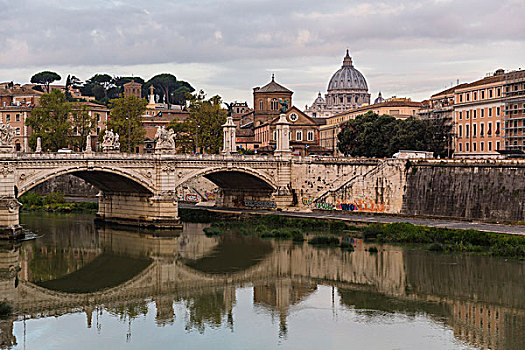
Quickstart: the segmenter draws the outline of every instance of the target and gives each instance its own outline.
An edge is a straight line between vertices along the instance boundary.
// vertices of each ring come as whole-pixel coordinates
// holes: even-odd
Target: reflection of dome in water
[[[328,87],[328,92],[335,90],[348,90],[352,89],[359,90],[363,90],[367,91],[368,89],[367,83],[363,75],[353,66],[351,57],[349,55],[348,49],[344,58],[342,67],[337,71],[335,72],[330,80]]]

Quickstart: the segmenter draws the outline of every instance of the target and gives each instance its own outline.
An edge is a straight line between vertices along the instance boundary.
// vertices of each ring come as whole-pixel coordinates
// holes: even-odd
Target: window
[[[484,109],[483,107],[480,111],[480,117],[483,118],[484,118]]]
[[[459,125],[458,130],[458,134],[459,138],[462,138],[462,132],[463,128],[462,130],[462,125]]]
[[[273,139],[271,139],[275,141],[277,138],[277,131],[273,131]]]
[[[344,103],[343,98],[344,97],[340,97],[340,103],[343,104]]]
[[[459,115],[459,120],[462,120],[462,113],[460,110]]]
[[[497,97],[500,97],[501,95],[501,88],[497,88],[497,94],[496,92]]]
[[[463,102],[463,94],[459,94],[459,102]]]
[[[101,121],[100,114],[98,113],[96,113],[97,122],[100,122]]]
[[[11,120],[10,114],[7,114],[6,117],[6,123],[9,123]]]
[[[467,93],[466,96],[466,101],[469,101],[470,99],[470,93]]]
[[[482,90],[481,93],[481,99],[485,99],[485,90]]]
[[[15,129],[15,132],[16,136],[20,136],[21,134],[21,127],[20,129],[19,127]]]
[[[473,110],[473,115],[472,113],[473,119],[475,119],[477,118],[477,110]]]
[[[474,92],[473,95],[473,100],[477,100],[477,92]]]
[[[460,143],[458,145],[460,153],[462,150],[462,143]]]
[[[480,151],[483,152],[484,150],[484,142],[480,142]]]
[[[465,118],[468,119],[469,119],[469,111],[465,111]]]
[[[471,125],[467,124],[465,126],[465,136],[468,138],[470,135],[470,126]]]
[[[496,144],[496,150],[499,150],[500,148],[500,141],[497,141]]]
[[[15,121],[19,122],[20,120],[20,114],[16,114],[15,117]]]
[[[473,137],[477,137],[477,125],[475,122],[472,127],[472,131]]]
[[[500,134],[500,123],[498,120],[496,123],[496,129],[495,134],[498,135]]]
[[[314,139],[314,131],[311,131],[311,130],[307,132],[307,141],[313,141]]]
[[[465,151],[468,152],[469,152],[469,143],[467,143],[469,142],[465,143]]]
[[[493,96],[493,90],[491,89],[489,89],[489,98],[492,98]]]
[[[476,152],[477,151],[477,147],[475,146],[477,146],[476,142],[473,142],[472,148],[473,152]]]
[[[263,100],[259,100],[259,109],[262,110],[263,110]]]
[[[500,107],[497,107],[496,110],[496,115],[499,116],[500,116]]]
[[[278,110],[279,103],[278,103],[277,99],[273,98],[275,99],[272,99],[271,104],[271,109],[274,110]]]
[[[302,141],[302,131],[300,130],[296,132],[296,141]]]
[[[492,107],[491,107],[489,108],[488,109],[488,117],[492,117]]]
[[[490,140],[488,143],[488,151],[492,151],[492,143]]]
[[[484,123],[480,123],[480,136],[483,137],[484,135]]]

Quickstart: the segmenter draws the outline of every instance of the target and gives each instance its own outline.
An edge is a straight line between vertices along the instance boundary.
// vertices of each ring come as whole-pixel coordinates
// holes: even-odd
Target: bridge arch
[[[203,177],[209,180],[223,190],[237,190],[241,189],[248,190],[256,190],[268,192],[272,192],[276,190],[277,186],[274,179],[263,173],[255,169],[244,167],[234,166],[230,167],[226,166],[221,166],[217,167],[212,167],[199,170],[184,177],[176,183],[175,190],[186,183],[196,178]]]
[[[143,176],[123,169],[104,167],[91,167],[74,165],[70,167],[64,167],[58,170],[44,171],[27,177],[22,174],[19,175],[17,185],[18,197],[35,187],[58,176],[69,174],[74,175],[89,183],[104,192],[134,193],[136,194],[153,195],[155,192],[155,188],[151,182]]]

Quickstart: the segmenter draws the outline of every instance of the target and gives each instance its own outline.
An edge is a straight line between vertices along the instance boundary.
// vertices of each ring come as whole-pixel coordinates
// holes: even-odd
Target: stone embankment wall
[[[299,206],[309,209],[383,213],[433,217],[509,222],[525,221],[525,161],[509,160],[429,160],[424,161],[392,160],[371,160],[359,160],[354,166],[348,163],[336,165],[313,163],[293,164],[305,168],[298,172],[306,175],[297,177],[296,181],[292,181],[292,187],[299,195]]]
[[[525,161],[495,161],[442,161],[422,162],[411,165],[406,171],[406,188],[404,197],[402,213],[410,215],[435,216],[484,220],[491,221],[525,221]]]

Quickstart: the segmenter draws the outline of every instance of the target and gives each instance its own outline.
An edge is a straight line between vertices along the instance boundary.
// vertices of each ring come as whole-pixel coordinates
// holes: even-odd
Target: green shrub
[[[11,314],[12,312],[12,307],[7,303],[3,301],[1,302],[0,303],[0,316],[7,316]]]
[[[339,239],[338,237],[330,236],[315,236],[308,241],[309,244],[316,245],[326,245],[335,246],[340,245]]]
[[[65,203],[65,198],[64,193],[60,192],[52,192],[43,197],[43,203],[44,205],[53,204]]]
[[[43,201],[42,196],[39,194],[35,192],[28,192],[19,197],[19,201],[25,206],[31,207],[34,206],[41,206]]]
[[[346,225],[344,222],[338,221],[333,221],[329,223],[329,229],[331,233],[340,233],[344,230],[346,229]]]
[[[378,252],[378,248],[374,246],[372,246],[368,248],[368,252],[371,253],[376,253]]]
[[[217,236],[222,234],[222,230],[220,228],[212,226],[202,229],[207,237]]]
[[[302,231],[296,228],[297,229],[292,229],[290,232],[292,236],[292,240],[295,242],[301,242],[305,241],[305,239],[304,235]]]
[[[440,243],[433,243],[429,245],[428,250],[433,251],[439,252],[444,251],[444,248],[442,244]]]

